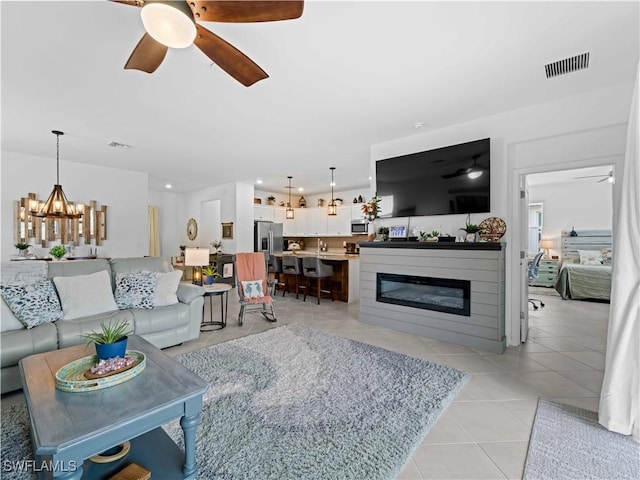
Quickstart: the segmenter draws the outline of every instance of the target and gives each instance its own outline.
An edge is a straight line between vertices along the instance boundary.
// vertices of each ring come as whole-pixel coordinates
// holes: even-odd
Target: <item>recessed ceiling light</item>
[[[304,188],[303,187],[299,187],[298,190],[299,192],[303,192],[304,190]]]
[[[372,180],[372,176],[369,176],[368,179],[370,182]]]
[[[263,184],[263,181],[261,179],[257,179],[256,182],[256,184],[260,184],[259,185]]]
[[[166,189],[170,189],[172,188],[172,184],[169,183],[168,182],[165,186]]]

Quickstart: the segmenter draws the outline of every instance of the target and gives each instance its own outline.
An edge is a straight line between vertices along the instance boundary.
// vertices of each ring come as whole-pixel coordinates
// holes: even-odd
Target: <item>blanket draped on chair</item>
[[[242,281],[249,281],[262,280],[263,292],[268,292],[268,280],[266,276],[266,266],[264,254],[261,252],[254,252],[250,253],[240,253],[236,254],[236,272],[240,290],[242,287]],[[272,303],[273,300],[271,296],[267,295],[260,297],[247,297],[242,289],[242,301],[256,304],[261,303]]]

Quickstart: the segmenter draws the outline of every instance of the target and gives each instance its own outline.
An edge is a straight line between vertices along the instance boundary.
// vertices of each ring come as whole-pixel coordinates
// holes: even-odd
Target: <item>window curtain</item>
[[[157,206],[148,206],[148,256],[160,256],[160,250],[159,227],[158,215],[159,209]]]
[[[599,414],[599,423],[611,431],[633,436],[636,441],[640,443],[640,239],[640,162],[638,120],[640,106],[638,95],[640,68],[639,64],[634,87],[627,137],[626,152],[622,171],[615,174],[615,182],[620,184],[614,200],[613,273],[604,379],[601,392]]]

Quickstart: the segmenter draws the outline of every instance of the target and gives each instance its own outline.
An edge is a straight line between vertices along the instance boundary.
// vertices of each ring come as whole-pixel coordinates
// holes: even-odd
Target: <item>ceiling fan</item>
[[[111,1],[141,8],[141,17],[146,32],[133,51],[124,68],[140,70],[151,74],[160,66],[169,48],[184,48],[194,44],[210,59],[235,79],[247,87],[263,79],[268,78],[268,74],[248,57],[223,39],[197,23],[197,21],[207,21],[240,23],[278,21],[298,18],[303,14],[304,0],[232,0],[208,1],[118,0]]]
[[[613,183],[614,181],[613,175],[613,171],[611,169],[608,174],[602,175],[604,174],[587,176],[574,177],[574,179],[595,178],[602,178],[595,183],[600,183],[606,181]]]
[[[457,169],[454,173],[442,175],[442,179],[448,179],[466,175],[472,179],[477,178],[481,176],[485,170],[488,170],[488,168],[478,164],[477,161],[483,154],[481,152],[480,154],[476,154],[471,157],[473,160],[473,164],[469,167]]]

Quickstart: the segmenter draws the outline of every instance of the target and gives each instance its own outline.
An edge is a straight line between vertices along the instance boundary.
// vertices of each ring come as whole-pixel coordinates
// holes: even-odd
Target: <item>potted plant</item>
[[[222,277],[217,271],[216,267],[210,265],[202,268],[203,284],[210,285],[214,283],[216,277]]]
[[[87,340],[87,344],[94,343],[98,360],[118,357],[125,358],[126,354],[126,347],[128,336],[134,333],[127,320],[122,320],[114,324],[110,323],[105,325],[104,321],[100,323],[100,332],[93,331],[87,334],[80,335]]]
[[[431,233],[427,233],[426,237],[427,235],[426,241],[437,242],[440,234],[439,231],[435,230],[434,229]]]
[[[66,253],[66,249],[61,245],[55,245],[49,250],[49,254],[56,260],[60,260]]]
[[[480,229],[479,225],[468,223],[463,227],[459,229],[462,230],[466,232],[466,234],[465,241],[469,242],[473,242],[477,241],[477,234],[480,230]]]
[[[221,253],[222,241],[217,240],[213,240],[215,241],[210,242],[210,244],[212,248],[212,253]]]
[[[389,231],[389,227],[385,226],[381,226],[378,230],[379,237],[383,240],[381,241],[385,241],[388,239]]]
[[[24,242],[19,242],[14,245],[17,250],[18,248],[19,252],[19,256],[23,257],[27,256],[28,252],[28,250],[31,245]]]
[[[374,221],[378,216],[380,212],[380,207],[379,203],[381,199],[378,197],[373,197],[369,202],[365,203],[361,206],[361,210],[365,216],[369,221]]]
[[[276,200],[275,196],[271,195],[268,197],[267,198],[267,204],[270,205],[275,205],[275,200]]]
[[[422,231],[419,231],[418,237],[418,241],[421,242],[426,242],[430,238],[430,234],[426,232]]]

